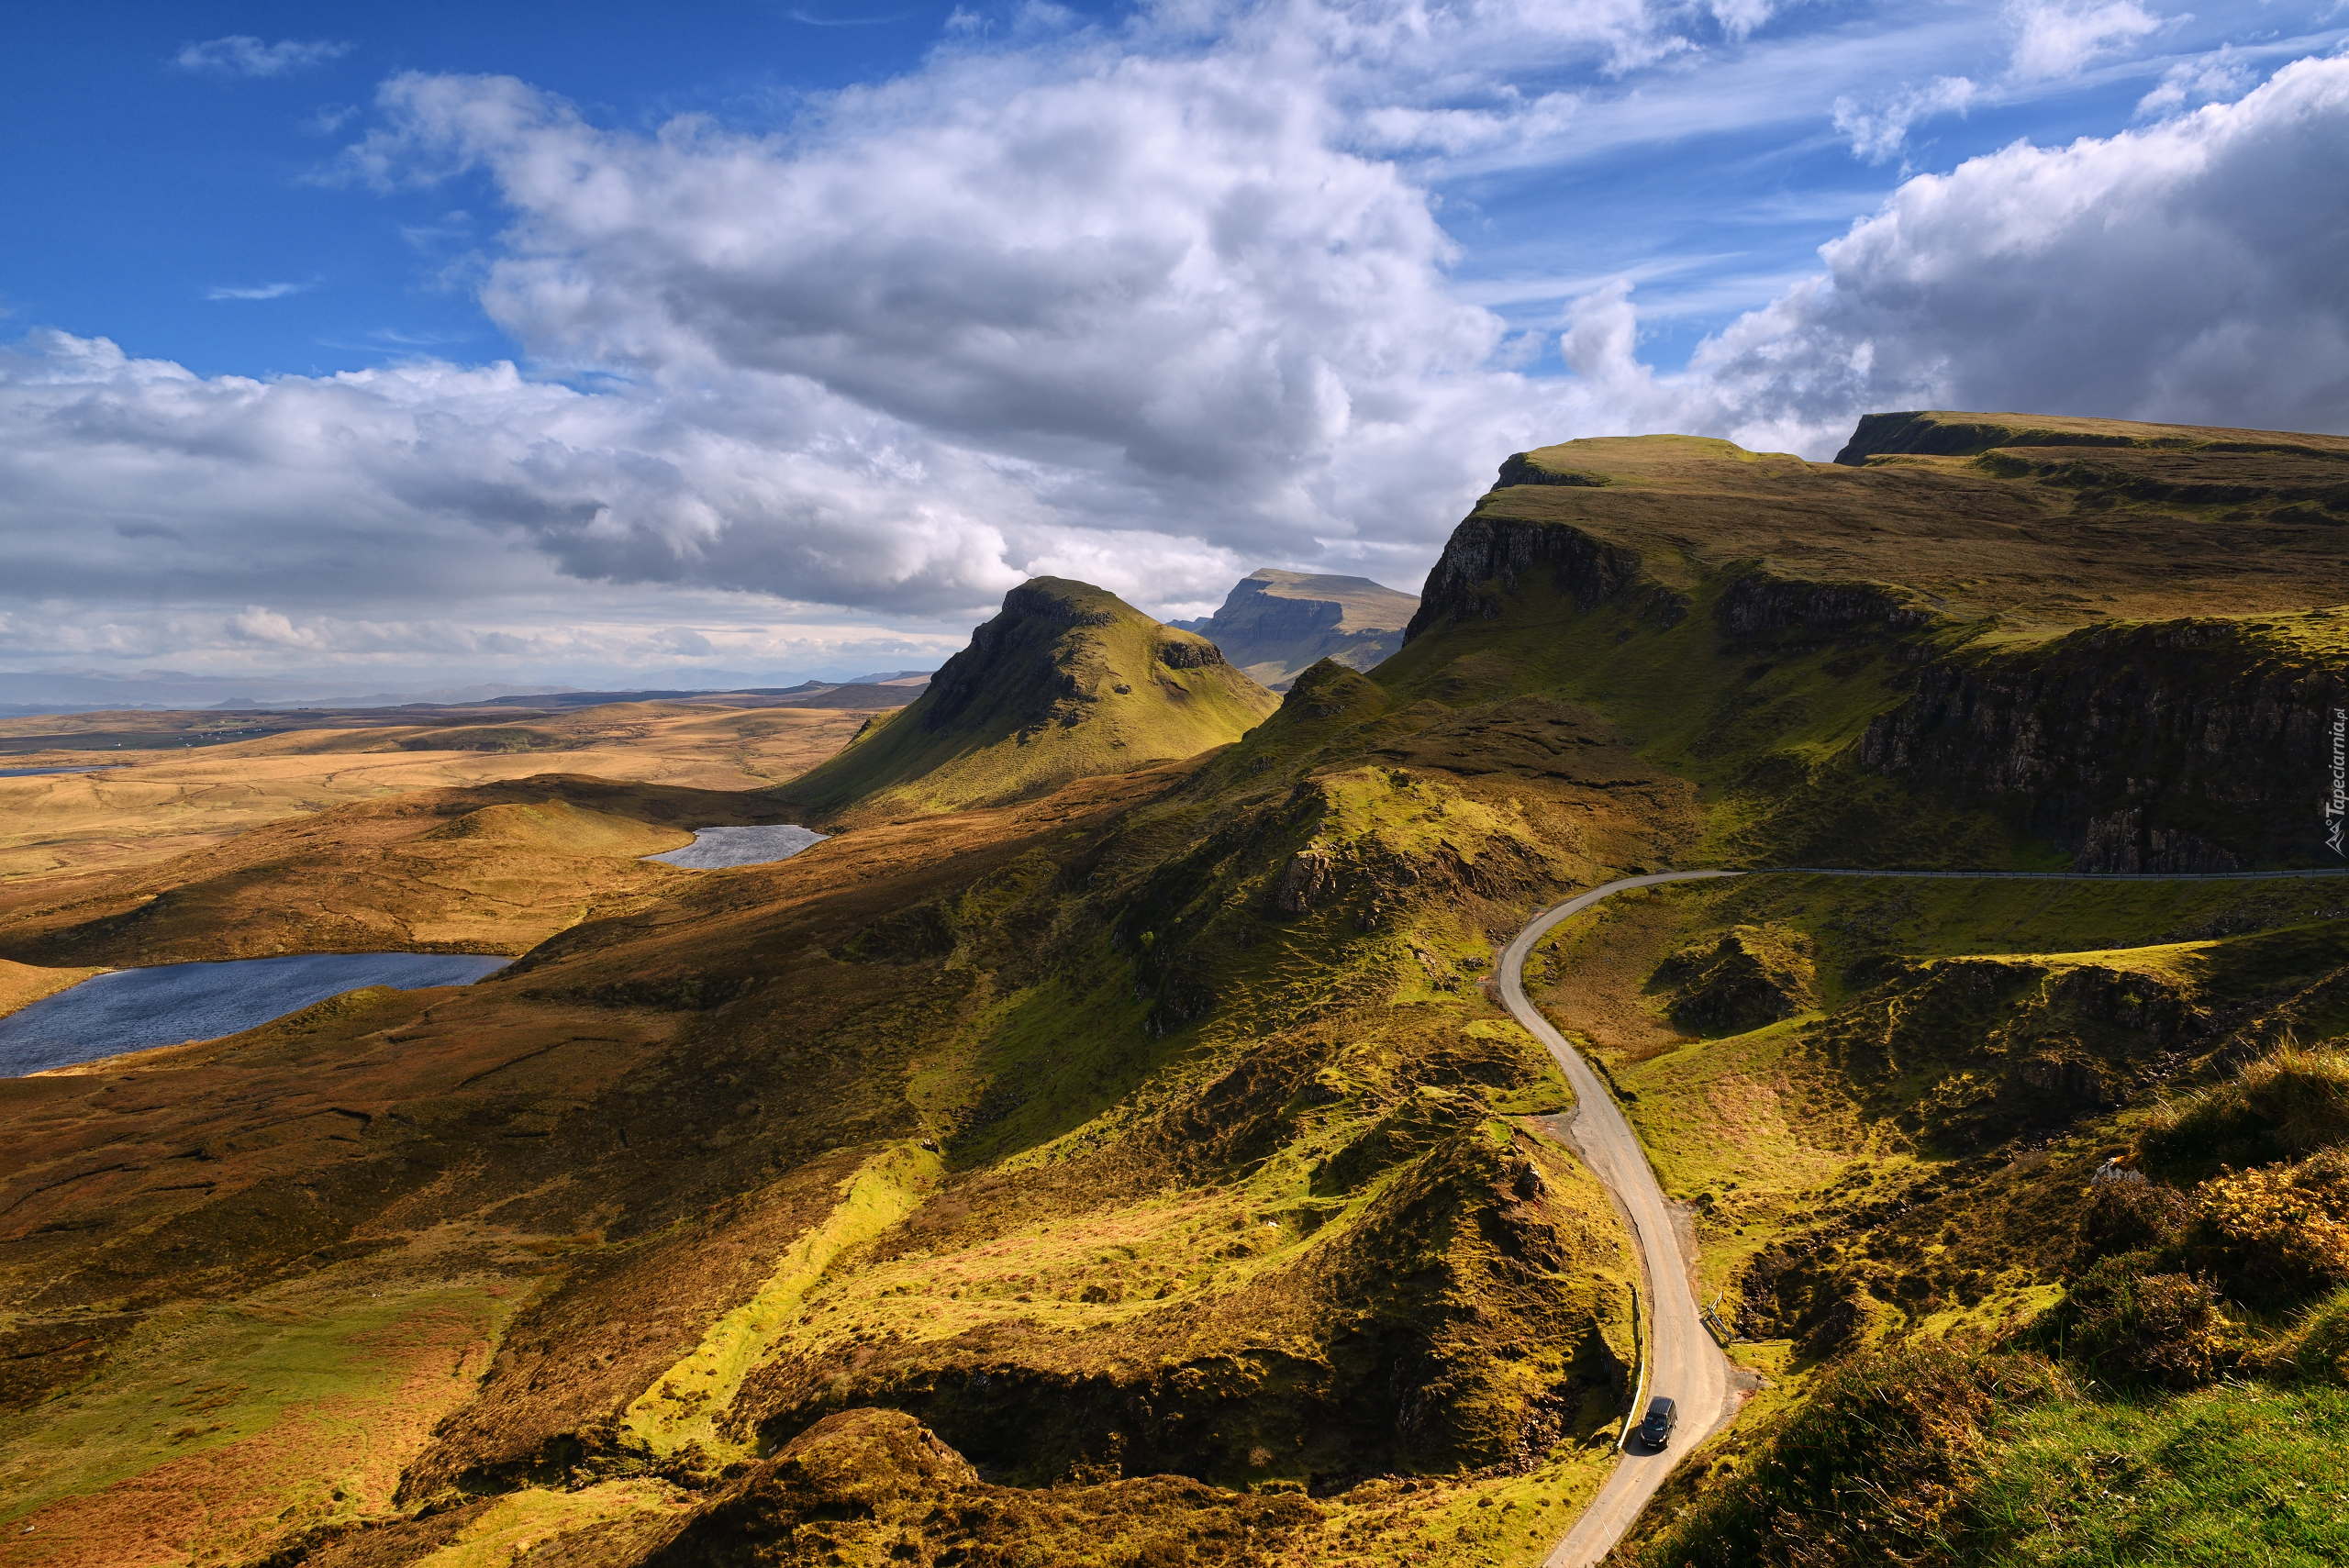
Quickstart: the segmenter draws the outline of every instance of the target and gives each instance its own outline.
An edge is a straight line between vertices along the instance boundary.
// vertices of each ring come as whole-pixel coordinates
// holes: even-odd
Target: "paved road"
[[[1641,1145],[1605,1084],[1525,995],[1522,967],[1531,951],[1559,923],[1622,890],[1750,873],[2071,881],[2221,881],[2288,879],[2349,874],[2349,870],[2198,874],[1850,871],[1839,869],[1773,868],[1767,871],[1702,870],[1655,873],[1612,881],[1541,913],[1504,950],[1498,967],[1499,995],[1511,1014],[1543,1043],[1559,1063],[1577,1096],[1575,1135],[1594,1172],[1614,1195],[1633,1226],[1647,1286],[1641,1307],[1643,1350],[1636,1412],[1654,1395],[1669,1395],[1679,1404],[1678,1435],[1669,1450],[1651,1453],[1633,1438],[1594,1501],[1544,1562],[1544,1568],[1591,1568],[1619,1541],[1677,1461],[1729,1414],[1728,1363],[1702,1322],[1666,1201]]]
[[[1575,1135],[1594,1172],[1621,1205],[1640,1247],[1647,1287],[1643,1293],[1640,1410],[1650,1395],[1668,1395],[1678,1402],[1680,1441],[1661,1452],[1650,1453],[1634,1438],[1594,1501],[1545,1562],[1545,1568],[1583,1568],[1599,1561],[1629,1527],[1682,1453],[1726,1414],[1729,1393],[1726,1361],[1700,1320],[1666,1200],[1634,1132],[1596,1073],[1528,999],[1523,989],[1523,963],[1533,947],[1558,923],[1617,893],[1631,888],[1740,874],[1723,870],[1653,873],[1610,882],[1542,913],[1525,928],[1502,953],[1498,968],[1500,995],[1512,1015],[1547,1047],[1564,1073],[1577,1098]]]

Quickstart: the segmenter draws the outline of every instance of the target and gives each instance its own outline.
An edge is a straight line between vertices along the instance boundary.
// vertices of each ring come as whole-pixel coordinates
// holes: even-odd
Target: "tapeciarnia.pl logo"
[[[2349,709],[2334,707],[2330,729],[2331,750],[2331,792],[2321,806],[2326,827],[2326,843],[2338,855],[2343,855],[2344,823],[2349,823]]]

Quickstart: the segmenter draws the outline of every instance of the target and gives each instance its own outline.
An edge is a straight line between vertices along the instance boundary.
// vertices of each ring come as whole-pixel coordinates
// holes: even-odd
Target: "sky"
[[[1868,410],[1951,406],[2349,432],[2349,0],[1505,0],[1057,5],[885,4],[93,4],[0,16],[0,670],[402,683],[763,684],[936,663],[1025,576],[1077,576],[1167,617],[1205,613],[1256,566],[1358,573],[1411,591],[1509,452],[1578,436],[1685,430],[1825,459]]]

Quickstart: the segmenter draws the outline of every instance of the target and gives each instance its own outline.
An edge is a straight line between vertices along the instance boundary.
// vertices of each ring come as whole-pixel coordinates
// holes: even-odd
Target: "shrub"
[[[1668,993],[1670,1016],[1683,1028],[1708,1033],[1740,1032],[1789,1018],[1819,1005],[1815,968],[1808,935],[1776,924],[1764,926],[1738,925],[1719,937],[1686,946],[1670,955],[1653,973],[1651,987]]]
[[[2331,1151],[2299,1163],[2224,1173],[2201,1184],[2195,1191],[2197,1215],[2185,1244],[2187,1257],[2221,1273],[2237,1298],[2260,1305],[2295,1298],[2349,1281],[2349,1151]]]
[[[2306,1050],[2288,1043],[2243,1068],[2232,1079],[2159,1107],[2139,1132],[2138,1148],[2143,1164],[2151,1172],[2183,1178],[2207,1175],[2224,1166],[2242,1168],[2307,1156],[2349,1140],[2349,1052],[2332,1045]]]
[[[1858,1357],[1828,1373],[1812,1396],[1734,1476],[1710,1478],[1691,1507],[1631,1555],[1644,1568],[1854,1568],[1861,1564],[1948,1562],[1959,1556],[1965,1497],[1990,1445],[1986,1427],[1998,1408],[2035,1403],[2062,1392],[2060,1373],[2035,1355],[2011,1353],[1986,1355],[1958,1346],[1909,1344]]]
[[[2223,1315],[2213,1282],[2207,1277],[2164,1270],[2160,1253],[2146,1251],[2106,1257],[2067,1289],[2065,1298],[2033,1325],[2032,1337],[2049,1349],[2113,1382],[2151,1382],[2176,1389],[2211,1382],[2234,1358],[2238,1350],[2234,1327]]]
[[[2179,1240],[2195,1216],[2195,1207],[2189,1196],[2177,1189],[2140,1180],[2099,1180],[2091,1186],[2087,1207],[2078,1224],[2076,1258],[2084,1268],[2103,1256],[2162,1249]]]

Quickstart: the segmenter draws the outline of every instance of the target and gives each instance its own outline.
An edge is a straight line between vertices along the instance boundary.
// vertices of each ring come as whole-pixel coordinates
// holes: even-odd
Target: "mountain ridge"
[[[1358,670],[1369,669],[1401,645],[1399,634],[1418,605],[1417,598],[1363,577],[1296,573],[1263,567],[1239,581],[1215,615],[1181,624],[1217,642],[1232,662],[1271,690],[1284,690],[1305,668],[1324,656]]]
[[[999,802],[1044,792],[1079,777],[1186,757],[1237,738],[1277,700],[1230,665],[1211,640],[1147,617],[1105,590],[1064,579],[1040,577],[1010,589],[997,616],[974,629],[970,645],[942,664],[915,701],[889,715],[876,715],[840,755],[775,792],[779,800],[825,816],[903,809],[931,811]]]

